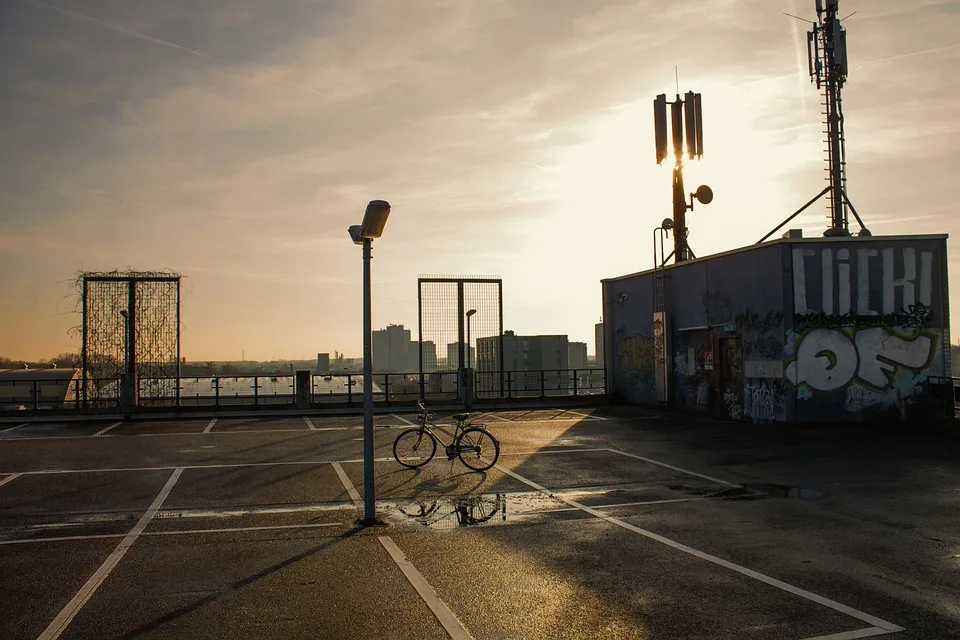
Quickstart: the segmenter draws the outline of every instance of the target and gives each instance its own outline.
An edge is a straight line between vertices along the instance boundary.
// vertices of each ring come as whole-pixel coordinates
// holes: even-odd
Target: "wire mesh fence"
[[[151,396],[177,395],[179,386],[165,381],[178,379],[180,371],[180,275],[155,272],[116,272],[105,273],[82,273],[78,280],[81,291],[82,319],[82,343],[81,352],[84,401],[98,404],[113,402],[116,391],[111,385],[86,384],[87,381],[114,379],[125,373],[136,374],[137,378],[152,379],[154,385],[167,385],[163,388],[147,390]]]
[[[427,374],[439,371],[460,371],[466,369],[490,371],[497,370],[502,359],[503,310],[502,297],[502,279],[495,277],[421,276],[418,280],[418,311],[420,350],[419,361],[421,385],[425,394],[428,383]],[[503,387],[498,377],[495,381],[498,392]]]

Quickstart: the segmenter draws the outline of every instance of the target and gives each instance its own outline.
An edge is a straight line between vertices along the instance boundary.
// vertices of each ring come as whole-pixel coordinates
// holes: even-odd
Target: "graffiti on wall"
[[[848,326],[929,326],[929,324],[912,324],[926,320],[932,303],[933,285],[933,252],[907,248],[809,249],[798,247],[792,250],[794,290],[794,312],[800,321],[809,325],[824,322],[846,321]],[[819,261],[821,278],[818,301],[816,284],[808,278],[808,267]],[[878,282],[880,286],[871,288],[871,281]]]
[[[743,409],[743,416],[753,422],[766,423],[783,420],[783,410],[786,394],[786,385],[782,379],[761,379],[752,381],[745,385]]]
[[[902,408],[922,391],[922,381],[949,365],[949,361],[937,356],[943,339],[937,329],[934,308],[934,253],[910,247],[878,247],[874,244],[855,249],[826,247],[811,249],[796,247],[792,252],[794,290],[794,325],[800,333],[789,339],[785,375],[797,388],[797,399],[810,400],[820,393],[844,393],[843,411],[855,413],[869,409]]]
[[[704,409],[710,405],[710,380],[712,357],[712,344],[709,332],[703,331],[684,336],[693,344],[679,345],[673,355],[673,368],[676,384],[676,399],[682,404],[691,408]]]
[[[828,392],[837,390],[855,383],[877,392],[885,392],[892,386],[899,371],[919,373],[929,367],[934,357],[939,335],[929,331],[918,331],[911,334],[888,328],[854,329],[830,329],[814,328],[800,335],[796,342],[794,359],[787,364],[785,375],[796,386],[804,385],[812,390]]]
[[[784,319],[784,314],[780,311],[772,311],[762,315],[752,311],[747,311],[736,316],[735,321],[735,325],[737,330],[743,333],[758,333],[762,334],[780,327]]]
[[[618,347],[618,355],[621,371],[646,371],[653,372],[656,360],[656,355],[654,338],[638,334],[623,339]]]
[[[656,382],[657,346],[654,338],[637,333],[625,338],[618,344],[617,353],[619,368],[624,374],[627,387],[640,388],[648,392],[654,390]]]
[[[707,326],[721,325],[730,322],[733,318],[729,299],[721,294],[707,292],[702,296],[703,308]]]

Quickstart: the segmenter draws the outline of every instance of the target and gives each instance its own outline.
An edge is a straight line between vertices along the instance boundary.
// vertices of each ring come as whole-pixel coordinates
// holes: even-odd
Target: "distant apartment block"
[[[584,369],[588,367],[587,347],[587,343],[583,342],[568,342],[568,367],[571,369]]]
[[[411,347],[411,332],[402,325],[388,325],[386,329],[373,331],[373,341],[372,347],[373,369],[374,373],[388,373],[411,372],[417,370],[417,359],[410,356],[415,352]]]
[[[604,364],[604,330],[602,321],[595,325],[595,366],[598,368],[603,368]]]
[[[317,353],[317,372],[321,373],[326,372],[330,370],[330,353]]]
[[[467,349],[468,346],[464,345],[464,361],[461,365],[459,361],[459,351],[460,343],[451,343],[447,345],[447,351],[446,370],[457,370],[459,366],[466,367],[468,358]],[[469,361],[472,368],[477,368],[477,359],[476,348],[471,346],[469,354]],[[478,344],[480,339],[477,339]]]
[[[498,336],[477,339],[477,369],[481,371],[535,371],[553,369],[569,369],[569,344],[567,335],[517,336],[514,332],[507,330],[503,336],[503,363],[500,362]]]
[[[437,371],[439,367],[436,344],[432,341],[424,341],[422,344],[423,368],[423,372],[433,372]],[[411,342],[412,360],[415,363],[419,363],[420,353],[420,343]],[[418,370],[415,366],[414,370]]]

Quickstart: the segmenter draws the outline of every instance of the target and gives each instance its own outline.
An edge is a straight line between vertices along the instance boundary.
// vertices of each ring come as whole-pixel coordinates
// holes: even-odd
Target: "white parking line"
[[[332,465],[340,479],[345,489],[355,505],[362,506],[362,501],[360,495],[340,464],[335,462]]]
[[[38,636],[38,640],[53,640],[59,637],[116,566],[157,513],[183,472],[183,468],[176,468],[158,495],[130,532],[126,534],[117,547],[43,632]]]
[[[90,437],[98,437],[103,435],[114,428],[122,424],[122,421],[118,421],[108,426],[94,434]]]
[[[710,554],[698,550],[655,533],[630,524],[554,492],[498,464],[495,468],[545,494],[579,509],[602,520],[703,560],[731,570],[807,600],[816,603],[867,623],[888,633],[905,630],[903,628],[866,613],[819,595]]]
[[[206,427],[203,432],[205,434],[211,433],[213,428],[217,421],[217,418],[213,418]]]
[[[379,536],[379,540],[403,573],[406,578],[431,610],[452,640],[473,640],[473,638],[453,613],[443,602],[425,579],[406,557],[396,544],[387,536]]]
[[[501,452],[501,456],[512,456],[529,455],[550,454],[573,453],[590,452],[609,451],[609,448],[582,448],[578,449],[567,449],[545,450],[541,450],[521,452]]]
[[[317,428],[308,416],[303,416],[303,419],[307,426],[310,430],[317,430]]]
[[[869,628],[816,637],[802,639],[805,640],[857,640],[863,638],[878,636],[897,632],[899,630],[889,630],[878,627],[869,627]]]
[[[722,480],[706,475],[678,467],[648,458],[625,452],[618,449],[609,448],[608,451],[621,455],[633,458],[658,466],[666,468],[713,482],[731,487],[739,488],[741,485]]]
[[[11,482],[23,474],[19,473],[13,473],[3,478],[0,482],[0,487],[10,482]]]
[[[343,527],[345,523],[338,522],[334,523],[313,523],[243,527],[237,527],[213,529],[198,529],[142,532],[140,536],[182,535],[221,533],[235,533],[276,530],[321,528],[330,527]],[[79,541],[112,538],[121,538],[127,535],[123,533],[115,534],[99,534],[33,538],[0,541],[0,546],[23,544],[70,541]]]
[[[407,425],[412,426],[417,426],[415,423],[400,416],[396,414],[391,414],[391,417],[395,418],[399,420]]]
[[[481,413],[480,416],[486,416],[497,419],[498,420],[506,422],[513,422],[513,420],[508,419],[492,413]]]
[[[22,423],[24,424],[17,425],[0,431],[0,435],[2,435],[13,431],[29,425],[29,423]]]
[[[609,418],[591,415],[569,410],[566,410],[565,413],[571,414],[594,420],[606,421],[610,419]]]

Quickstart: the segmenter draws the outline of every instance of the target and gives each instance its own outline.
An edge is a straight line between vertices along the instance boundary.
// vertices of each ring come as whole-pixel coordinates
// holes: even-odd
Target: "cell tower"
[[[853,213],[861,228],[859,235],[870,235],[846,194],[846,166],[844,120],[842,108],[842,90],[848,75],[848,60],[845,30],[838,15],[839,9],[839,0],[816,0],[817,21],[811,22],[790,14],[785,15],[809,22],[813,28],[807,33],[808,64],[811,80],[822,93],[823,116],[827,186],[820,193],[759,241],[762,242],[826,194],[830,216],[830,227],[823,232],[826,237],[851,235],[849,229],[848,210]]]
[[[686,129],[686,146],[690,161],[703,155],[703,138],[701,94],[688,91],[682,99],[678,90],[675,101],[668,103],[665,94],[658,95],[654,101],[655,136],[656,140],[656,158],[659,166],[668,156],[668,140],[667,105],[669,104],[673,148],[675,159],[672,177],[673,207],[672,228],[674,232],[674,250],[663,262],[673,257],[677,263],[687,260],[691,257],[695,257],[687,242],[688,230],[685,223],[686,212],[693,209],[693,198],[697,199],[703,204],[709,204],[713,197],[712,189],[705,185],[700,186],[695,193],[691,193],[688,205],[683,181],[684,125]]]
[[[838,16],[839,0],[816,1],[817,21],[807,35],[809,73],[812,81],[823,94],[826,173],[829,186],[828,197],[831,225],[824,235],[829,236],[850,236],[845,193],[846,173],[844,122],[842,110],[842,90],[848,74],[848,62],[845,31]]]

